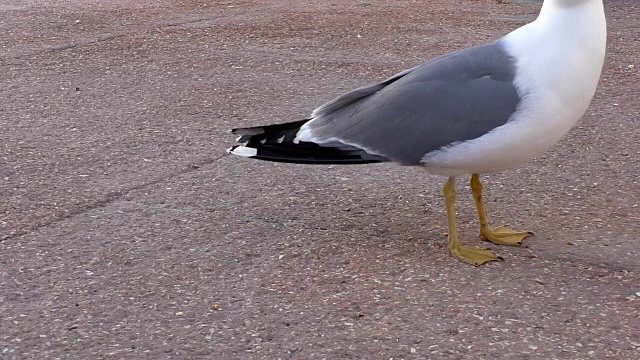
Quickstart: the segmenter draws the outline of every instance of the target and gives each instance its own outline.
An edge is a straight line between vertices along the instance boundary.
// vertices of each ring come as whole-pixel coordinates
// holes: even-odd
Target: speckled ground
[[[299,119],[318,105],[347,90],[387,76],[441,53],[492,40],[535,17],[540,5],[483,0],[381,1],[314,0],[174,1],[0,0],[0,359],[640,359],[640,210],[639,159],[640,105],[640,4],[635,0],[606,1],[610,33],[606,67],[594,103],[580,124],[552,151],[521,168],[484,178],[491,220],[536,232],[523,248],[494,248],[507,261],[476,268],[455,261],[446,253],[446,224],[441,193],[443,178],[388,164],[344,167],[273,164],[224,156],[224,149],[234,141],[225,131],[231,127]],[[465,243],[476,242],[475,212],[465,183],[459,182],[458,216]]]

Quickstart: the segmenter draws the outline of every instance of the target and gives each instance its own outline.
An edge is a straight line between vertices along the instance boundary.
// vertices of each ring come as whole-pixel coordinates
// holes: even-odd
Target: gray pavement
[[[69,1],[0,0],[0,359],[592,359],[640,359],[640,182],[640,101],[640,5],[636,0],[605,1],[610,32],[606,67],[594,102],[580,124],[552,151],[521,168],[484,178],[491,220],[537,233],[520,248],[493,247],[506,261],[475,268],[455,261],[446,251],[446,221],[440,189],[444,179],[417,169],[391,165],[313,166],[266,163],[229,157],[223,152],[234,140],[225,131],[232,127],[300,119],[318,105],[351,88],[385,77],[436,55],[494,39],[536,15],[539,4],[518,5],[491,1],[284,1]],[[459,186],[458,214],[464,243],[477,243],[475,211],[463,180]]]

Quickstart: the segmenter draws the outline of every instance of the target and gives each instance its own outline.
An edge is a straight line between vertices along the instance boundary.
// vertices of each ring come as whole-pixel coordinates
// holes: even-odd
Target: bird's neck
[[[539,15],[535,22],[530,24],[533,32],[538,33],[545,42],[556,42],[560,44],[591,48],[593,52],[604,54],[606,43],[606,22],[603,4],[603,0],[545,0]]]
[[[538,19],[554,18],[569,13],[573,16],[584,16],[582,17],[596,16],[599,14],[604,14],[603,5],[603,0],[545,0],[544,2]]]

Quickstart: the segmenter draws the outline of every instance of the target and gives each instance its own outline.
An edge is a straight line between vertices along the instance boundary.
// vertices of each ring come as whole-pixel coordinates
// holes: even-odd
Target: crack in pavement
[[[103,199],[94,202],[75,210],[62,215],[56,216],[53,219],[32,225],[26,229],[19,230],[4,236],[0,237],[0,243],[29,234],[38,230],[74,217],[108,205],[117,201],[131,192],[137,190],[154,185],[169,179],[198,170],[203,166],[210,165],[226,157],[227,153],[217,157],[206,159],[197,163],[192,163],[180,170],[169,175],[121,190],[108,193]]]

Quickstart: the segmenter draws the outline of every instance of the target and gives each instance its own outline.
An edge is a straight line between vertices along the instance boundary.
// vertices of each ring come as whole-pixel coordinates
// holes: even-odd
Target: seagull
[[[583,116],[593,97],[602,71],[606,49],[606,22],[602,0],[545,0],[536,19],[493,42],[446,54],[399,73],[383,81],[358,88],[316,108],[308,119],[279,124],[232,129],[232,133],[239,135],[236,145],[227,150],[231,154],[249,158],[280,162],[312,164],[359,164],[389,162],[410,166],[420,166],[430,173],[449,177],[443,188],[448,224],[448,249],[457,260],[477,266],[502,259],[489,249],[463,245],[460,241],[455,216],[455,178],[468,174],[479,221],[481,239],[499,245],[518,246],[531,232],[513,230],[504,226],[490,228],[483,200],[480,174],[492,174],[519,166],[539,156],[559,141]]]

